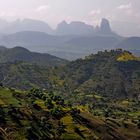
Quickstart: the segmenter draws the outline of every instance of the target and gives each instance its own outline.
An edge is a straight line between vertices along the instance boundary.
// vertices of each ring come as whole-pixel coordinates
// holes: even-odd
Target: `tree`
[[[63,112],[61,108],[59,107],[54,107],[51,111],[51,115],[54,117],[59,117],[63,116]]]
[[[47,98],[45,102],[45,106],[46,105],[48,109],[52,109],[54,106],[51,99],[49,98]]]
[[[140,129],[140,117],[139,117],[137,125],[138,129]]]

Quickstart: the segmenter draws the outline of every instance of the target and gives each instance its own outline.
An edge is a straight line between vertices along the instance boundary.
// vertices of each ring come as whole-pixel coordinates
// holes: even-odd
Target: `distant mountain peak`
[[[68,24],[66,21],[63,21],[59,24],[58,25],[56,29],[56,33],[60,35],[82,35],[93,34],[94,31],[94,27],[83,22],[79,21],[73,21]]]
[[[68,24],[64,19],[60,24]]]
[[[107,19],[103,18],[102,18],[100,26],[100,32],[106,34],[111,33],[112,32],[109,21]]]
[[[13,33],[27,30],[34,31],[46,32],[50,34],[52,34],[53,30],[46,22],[39,20],[32,19],[26,18],[24,19],[18,19],[10,23],[6,26],[1,29],[1,32],[9,34]],[[1,22],[0,20],[0,24],[1,26]]]
[[[60,35],[70,35],[68,34],[75,35],[73,34],[78,35],[114,35],[112,36],[116,35],[115,36],[118,34],[115,34],[112,30],[110,26],[110,23],[108,19],[104,18],[102,18],[100,25],[97,25],[94,29],[94,26],[84,23],[86,22],[78,21],[72,21],[69,23],[68,23],[65,21],[63,21],[59,24],[58,25],[56,29],[56,33]]]
[[[88,25],[84,22],[80,21],[73,21],[69,24],[80,25]]]

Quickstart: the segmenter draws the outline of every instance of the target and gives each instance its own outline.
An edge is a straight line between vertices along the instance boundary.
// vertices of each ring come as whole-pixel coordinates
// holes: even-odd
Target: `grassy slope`
[[[75,111],[70,107],[64,104],[58,102],[62,100],[57,100],[54,98],[52,98],[52,94],[47,93],[39,92],[42,97],[38,96],[35,92],[28,92],[16,91],[12,89],[0,88],[0,117],[6,120],[0,123],[0,127],[1,139],[6,138],[11,140],[15,139],[20,140],[31,139],[31,137],[35,139],[43,138],[60,139],[76,139],[80,140],[85,139],[106,139],[104,140],[113,139],[123,139],[125,140],[138,138],[140,132],[134,124],[126,122],[129,127],[125,128],[120,120],[108,118],[105,119],[103,116],[93,116],[85,107],[79,107],[76,109],[80,109],[80,112]],[[50,108],[45,104],[44,97],[47,99],[51,99],[52,104],[53,108]],[[54,108],[60,108],[58,117],[51,113]],[[5,111],[2,116],[2,110]],[[60,128],[64,128],[61,131]]]
[[[67,86],[68,84],[67,89],[69,89],[73,92],[81,94],[81,93],[85,93],[85,95],[90,94],[97,93],[95,94],[106,96],[113,98],[127,98],[127,97],[131,98],[138,97],[140,82],[139,84],[140,78],[140,63],[139,58],[135,57],[131,54],[130,53],[125,51],[119,50],[116,51],[112,50],[113,51],[98,52],[98,54],[92,55],[89,56],[84,59],[79,59],[70,63],[64,67],[57,70],[56,74],[60,75],[60,79],[65,81],[65,82]]]

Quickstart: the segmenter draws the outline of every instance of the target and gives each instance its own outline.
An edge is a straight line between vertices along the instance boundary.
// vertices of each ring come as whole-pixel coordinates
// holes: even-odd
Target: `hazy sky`
[[[53,27],[58,23],[63,20],[69,21],[76,20],[84,21],[87,23],[95,25],[95,24],[99,23],[100,19],[103,17],[107,18],[112,22],[112,26],[114,26],[118,25],[123,22],[126,23],[130,24],[135,25],[140,29],[140,0],[0,0],[0,18],[8,19],[9,20],[13,20],[19,18],[27,18],[40,19],[45,21],[49,23]]]

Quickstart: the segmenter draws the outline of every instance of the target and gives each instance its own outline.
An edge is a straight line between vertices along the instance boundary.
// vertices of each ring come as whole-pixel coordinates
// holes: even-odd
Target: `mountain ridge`
[[[11,81],[11,83],[7,85],[14,84],[16,87],[16,83],[20,88],[26,88],[19,82],[17,83],[12,80],[17,79],[21,79],[21,81],[28,80],[34,83],[34,77],[42,77],[41,79],[39,78],[39,84],[36,80],[36,84],[45,89],[45,84],[41,84],[47,77],[49,85],[54,89],[68,94],[68,96],[80,93],[89,94],[95,93],[102,96],[106,96],[110,98],[137,98],[139,94],[140,68],[140,58],[136,57],[131,53],[125,50],[117,49],[118,50],[105,51],[103,52],[101,51],[96,54],[92,54],[84,58],[75,60],[71,62],[65,63],[65,65],[59,66],[53,68],[44,66],[38,66],[31,63],[29,65],[25,62],[11,62],[1,63],[1,71],[4,72],[8,70],[7,74],[10,79],[11,76],[11,80],[5,80],[9,83],[8,81]],[[36,75],[32,74],[29,78],[26,74],[26,67],[30,67],[28,72],[31,73],[33,67]],[[14,74],[15,70],[19,73],[18,75]],[[7,75],[1,73],[1,77],[5,76]],[[23,73],[20,72],[23,71]],[[12,71],[12,76],[11,74]],[[4,79],[6,78],[1,78]]]
[[[82,59],[79,59],[75,61],[73,61],[67,64],[61,71],[61,73],[59,73],[70,87],[71,90],[76,93],[81,93],[89,94],[96,93],[102,96],[109,96],[112,98],[132,98],[133,96],[137,96],[138,98],[139,93],[139,89],[138,87],[140,86],[138,82],[140,79],[139,73],[140,71],[140,58],[134,57],[131,52],[120,50],[122,49],[118,49],[115,51],[116,50],[107,51],[103,52],[101,51],[96,54],[93,54]]]
[[[110,22],[106,19],[103,18],[99,26],[95,28],[95,27],[89,25],[84,23],[85,22],[74,21],[70,23],[68,23],[64,21],[62,22],[62,26],[66,26],[66,34],[62,33],[63,34],[56,34],[56,32],[52,34],[45,33],[44,29],[43,32],[35,31],[22,31],[7,35],[3,35],[0,39],[0,45],[2,45],[6,46],[10,48],[16,46],[22,46],[32,51],[44,53],[49,53],[58,57],[60,57],[64,59],[73,60],[83,57],[90,54],[91,53],[96,53],[101,50],[118,48],[122,48],[128,50],[132,52],[138,56],[140,56],[139,45],[140,47],[140,41],[139,37],[122,37],[117,34],[117,33],[113,32],[110,26]],[[30,24],[30,19],[27,19],[23,22],[28,21]],[[21,22],[23,21],[19,21],[17,22]]]
[[[23,31],[32,31],[45,32],[52,35],[86,35],[91,34],[91,35],[96,33],[97,31],[94,26],[84,23],[86,22],[78,21],[71,21],[69,24],[65,21],[63,21],[57,25],[56,29],[52,29],[46,22],[38,20],[30,19],[27,18],[22,20],[19,19],[13,22],[9,23],[7,21],[1,20],[0,21],[0,25],[4,28],[0,29],[0,33],[1,32],[5,34],[10,34]],[[103,18],[101,21],[100,25],[99,27],[99,32],[104,33],[113,34],[112,30],[111,30],[109,21],[107,19]],[[5,23],[5,27],[4,25],[3,23]]]
[[[5,63],[10,62],[21,61],[30,63],[44,66],[55,66],[62,65],[66,63],[67,63],[67,61],[63,59],[56,57],[46,53],[42,53],[32,52],[25,48],[17,46],[18,47],[11,48],[7,48],[5,47],[1,49],[1,46],[0,49],[0,55],[1,55],[0,59],[0,63]]]

